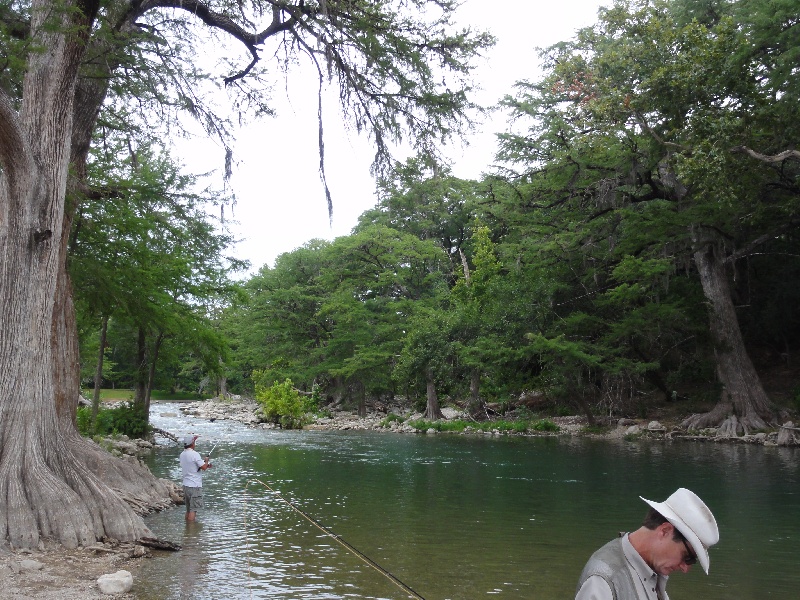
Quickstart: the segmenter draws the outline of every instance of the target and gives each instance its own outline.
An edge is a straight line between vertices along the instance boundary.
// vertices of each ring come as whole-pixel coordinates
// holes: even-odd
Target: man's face
[[[653,559],[652,569],[660,575],[667,576],[678,570],[684,573],[688,572],[696,561],[696,557],[690,545],[682,539],[676,541],[673,534],[674,530],[673,525],[666,523],[659,527],[659,531],[663,528],[659,537]]]

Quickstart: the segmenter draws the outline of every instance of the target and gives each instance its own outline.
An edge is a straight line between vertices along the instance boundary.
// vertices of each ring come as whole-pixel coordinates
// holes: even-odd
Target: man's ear
[[[675,529],[673,525],[669,522],[665,522],[658,526],[656,530],[661,537],[665,537],[672,538],[674,534]]]

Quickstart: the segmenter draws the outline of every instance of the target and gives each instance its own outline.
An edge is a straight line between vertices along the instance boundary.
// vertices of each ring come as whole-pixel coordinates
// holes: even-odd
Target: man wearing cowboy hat
[[[680,488],[662,503],[642,499],[651,507],[641,527],[637,530],[613,540],[595,552],[587,563],[580,577],[575,600],[669,600],[665,588],[669,575],[675,571],[688,572],[697,561],[708,575],[709,567],[709,548],[719,541],[719,532],[714,516],[700,498],[688,489]]]
[[[191,434],[184,437],[183,441],[184,449],[180,456],[180,463],[182,470],[182,479],[186,510],[185,521],[190,522],[195,521],[197,510],[203,507],[202,472],[211,467],[208,455],[204,460],[195,449],[195,441],[200,436]]]

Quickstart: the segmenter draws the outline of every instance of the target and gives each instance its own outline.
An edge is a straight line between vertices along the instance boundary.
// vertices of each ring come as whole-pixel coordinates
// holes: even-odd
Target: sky
[[[344,126],[333,98],[323,107],[326,174],[333,201],[333,218],[329,220],[326,198],[318,173],[316,75],[295,72],[285,87],[274,94],[276,116],[264,119],[237,132],[234,146],[234,169],[229,185],[237,202],[224,210],[229,227],[238,241],[234,250],[235,257],[251,262],[249,273],[255,273],[264,265],[273,266],[278,255],[294,250],[314,238],[331,239],[349,234],[362,213],[376,205],[374,181],[368,172],[375,153],[369,140]],[[498,42],[477,65],[473,79],[481,89],[476,99],[479,104],[491,106],[513,91],[513,84],[520,79],[536,80],[540,74],[537,49],[572,38],[576,29],[595,23],[598,7],[610,5],[610,1],[596,0],[465,0],[457,13],[458,24],[490,31]],[[497,113],[464,141],[469,145],[456,144],[444,150],[452,162],[453,174],[458,177],[476,179],[490,170],[496,149],[495,134],[506,129],[506,116]],[[193,140],[190,145],[177,143],[180,159],[192,173],[219,170],[225,151],[211,141]]]

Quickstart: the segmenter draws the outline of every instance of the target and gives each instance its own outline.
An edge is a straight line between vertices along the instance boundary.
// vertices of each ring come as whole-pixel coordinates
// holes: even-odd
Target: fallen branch
[[[157,538],[144,537],[139,539],[135,542],[140,545],[162,550],[177,551],[181,550],[181,546],[175,543],[164,540],[161,540]]]
[[[177,443],[179,442],[178,437],[171,433],[166,431],[159,428],[153,427],[153,433],[157,434],[172,440]]]

